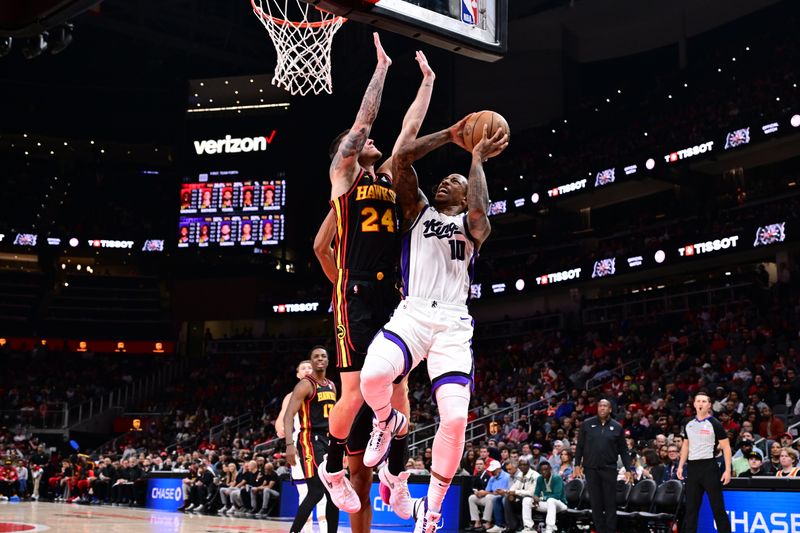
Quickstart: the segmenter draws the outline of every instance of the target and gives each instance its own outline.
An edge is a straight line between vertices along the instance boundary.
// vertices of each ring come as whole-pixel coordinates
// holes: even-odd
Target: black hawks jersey
[[[362,168],[357,178],[348,192],[330,201],[336,217],[337,228],[334,244],[334,253],[337,269],[355,272],[393,274],[397,263],[398,250],[397,233],[396,197],[391,177],[385,174],[378,174],[374,177]]]
[[[314,388],[314,395],[307,399],[302,403],[298,412],[300,438],[307,437],[313,433],[327,433],[329,428],[328,418],[331,410],[336,401],[336,392],[335,385],[331,381],[327,379],[323,382],[318,382],[309,375],[303,378],[309,380],[312,384]]]

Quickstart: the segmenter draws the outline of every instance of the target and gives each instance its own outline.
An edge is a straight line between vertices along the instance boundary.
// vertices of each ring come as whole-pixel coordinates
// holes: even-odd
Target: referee
[[[592,520],[596,533],[616,533],[616,505],[617,457],[620,456],[626,469],[626,481],[632,482],[632,466],[626,443],[622,426],[611,418],[611,403],[604,398],[598,403],[597,416],[586,419],[582,424],[576,449],[574,476],[579,477],[585,473],[587,487],[589,491],[592,514]]]
[[[686,480],[686,507],[684,533],[696,533],[698,525],[698,515],[704,492],[707,493],[718,533],[731,533],[731,524],[725,510],[722,487],[730,482],[732,457],[729,439],[723,425],[711,415],[712,405],[710,396],[705,392],[697,392],[694,399],[694,405],[697,415],[684,426],[683,441],[677,473],[678,479],[683,480],[683,468],[689,459]],[[718,447],[723,450],[725,469],[721,476],[718,464],[715,458]]]

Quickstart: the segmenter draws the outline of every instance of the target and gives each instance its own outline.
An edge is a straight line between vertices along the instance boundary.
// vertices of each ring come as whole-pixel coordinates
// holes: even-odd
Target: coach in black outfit
[[[677,477],[683,481],[683,465],[688,463],[686,475],[686,507],[684,533],[696,533],[699,511],[704,491],[708,494],[709,503],[712,510],[718,533],[731,533],[731,525],[725,509],[722,487],[730,482],[732,461],[731,448],[727,433],[721,423],[712,416],[712,405],[710,397],[706,392],[698,392],[693,400],[697,415],[684,426],[683,435],[684,441],[681,451]],[[725,470],[721,473],[715,457],[718,448],[721,448],[724,456]]]
[[[611,403],[603,398],[598,404],[598,415],[587,419],[582,424],[576,449],[574,476],[581,476],[585,473],[586,481],[590,496],[593,523],[596,533],[616,533],[616,503],[617,457],[620,456],[626,471],[626,481],[632,482],[632,465],[621,424],[611,418]]]

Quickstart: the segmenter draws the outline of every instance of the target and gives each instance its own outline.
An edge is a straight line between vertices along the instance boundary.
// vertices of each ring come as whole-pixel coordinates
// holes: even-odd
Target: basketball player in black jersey
[[[286,460],[293,467],[299,461],[302,467],[308,489],[307,495],[300,506],[290,529],[291,533],[300,533],[316,505],[326,494],[325,488],[317,476],[317,469],[328,449],[328,418],[336,400],[336,389],[334,384],[326,378],[326,370],[329,364],[327,350],[321,346],[316,346],[311,349],[309,357],[313,370],[312,374],[301,379],[294,389],[284,416],[284,427],[293,427],[295,414],[299,417],[299,430],[296,443],[292,434],[286,434]],[[328,497],[326,516],[328,523],[328,531],[338,531],[339,510]]]
[[[354,515],[350,521],[356,533],[368,532],[371,515],[369,493],[372,477],[371,469],[363,467],[362,458],[371,429],[372,413],[365,406],[360,390],[360,373],[369,343],[391,313],[398,300],[395,278],[399,249],[397,237],[397,218],[390,157],[376,170],[377,163],[382,155],[368,135],[377,114],[386,73],[391,61],[381,47],[379,37],[374,34],[378,63],[353,126],[334,140],[330,152],[331,203],[332,209],[315,239],[315,250],[326,274],[334,284],[333,302],[335,315],[338,364],[342,381],[342,395],[331,414],[331,445],[327,460],[318,471],[337,507]],[[435,75],[422,52],[417,52],[416,57],[424,77],[415,99],[406,114],[401,131],[394,145],[395,149],[416,138],[429,105]],[[396,385],[392,403],[400,411],[397,447],[393,447],[388,462],[399,474],[404,468],[409,407],[406,382]],[[344,451],[348,451],[352,486],[344,475],[343,459]],[[411,502],[409,496],[408,514],[410,517]]]

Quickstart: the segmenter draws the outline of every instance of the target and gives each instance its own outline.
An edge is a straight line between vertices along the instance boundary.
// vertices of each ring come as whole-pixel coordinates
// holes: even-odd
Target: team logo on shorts
[[[342,325],[338,325],[337,328],[337,336],[339,339],[343,339],[345,337],[346,333],[345,327]]]

